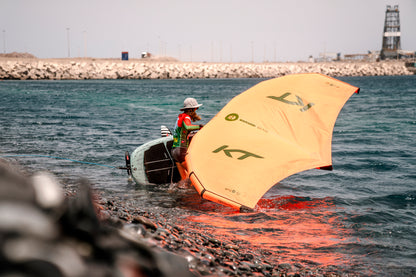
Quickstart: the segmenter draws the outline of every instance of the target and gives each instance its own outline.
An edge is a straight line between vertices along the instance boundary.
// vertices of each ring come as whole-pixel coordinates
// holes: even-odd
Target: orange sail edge
[[[316,169],[325,170],[332,171],[333,169],[332,163],[331,165],[322,166],[316,167]]]
[[[205,188],[200,181],[196,175],[194,171],[189,174],[189,178],[192,184],[197,191],[200,196],[205,199],[219,204],[222,205],[227,206],[240,211],[241,212],[249,212],[253,211],[255,204],[253,207],[249,207],[241,204],[237,202],[222,196],[207,190]]]
[[[212,192],[206,189],[193,170],[188,177],[194,187],[199,195],[204,199],[217,203],[221,205],[227,206],[240,211],[241,212],[253,212],[257,204],[264,196],[269,189],[265,190],[263,194],[256,200],[254,205],[245,205],[243,204],[223,196],[217,193]],[[308,170],[316,169],[328,171],[334,170],[332,164],[323,166],[322,163],[317,163],[298,171],[300,172]],[[282,179],[276,181],[274,184],[276,184]],[[268,188],[270,189],[273,185]]]

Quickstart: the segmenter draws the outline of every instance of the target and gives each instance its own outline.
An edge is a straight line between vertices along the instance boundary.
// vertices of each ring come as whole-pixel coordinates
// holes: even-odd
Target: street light
[[[5,32],[7,32],[3,29],[2,33],[3,31],[3,49],[5,55],[6,52],[6,43]]]
[[[254,63],[254,43],[255,42],[251,41],[251,62]]]
[[[70,38],[69,34],[70,28],[66,28],[67,32],[67,36],[68,48],[68,59],[70,56]]]
[[[86,58],[86,54],[87,42],[87,32],[85,31],[83,31],[84,41],[84,58]]]

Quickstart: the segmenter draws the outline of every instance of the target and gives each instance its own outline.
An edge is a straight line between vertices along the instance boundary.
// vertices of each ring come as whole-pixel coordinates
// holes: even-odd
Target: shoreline
[[[280,63],[244,63],[186,62],[158,59],[133,59],[126,61],[118,59],[72,58],[52,59],[22,58],[4,58],[0,59],[0,80],[71,80],[94,79],[213,79],[236,78],[273,78],[296,73],[319,73],[334,77],[413,75],[405,66],[405,61],[385,61],[375,62],[353,61],[315,62],[316,63],[302,62],[294,63],[290,62]]]
[[[357,275],[333,266],[321,266],[315,263],[308,266],[297,264],[279,262],[280,252],[263,249],[253,249],[249,241],[221,238],[202,230],[194,229],[190,230],[188,225],[177,222],[156,211],[142,210],[127,202],[94,189],[93,184],[84,178],[72,185],[61,185],[53,175],[48,173],[34,172],[17,164],[0,159],[0,183],[5,187],[0,193],[0,216],[3,220],[1,224],[0,233],[3,237],[3,244],[0,250],[2,257],[3,273],[19,273],[30,272],[38,276],[48,276],[55,272],[59,272],[61,276],[162,276],[170,277],[181,276],[187,277],[198,276],[289,276],[331,276],[336,277]],[[25,249],[26,253],[13,251],[12,245]]]

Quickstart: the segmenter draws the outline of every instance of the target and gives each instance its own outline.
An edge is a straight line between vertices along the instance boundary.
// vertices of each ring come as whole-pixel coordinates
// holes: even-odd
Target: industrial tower
[[[397,58],[399,54],[397,51],[401,49],[400,38],[401,34],[400,31],[400,27],[399,8],[396,4],[393,9],[390,5],[387,5],[385,18],[382,47],[381,54],[381,59],[392,58]]]

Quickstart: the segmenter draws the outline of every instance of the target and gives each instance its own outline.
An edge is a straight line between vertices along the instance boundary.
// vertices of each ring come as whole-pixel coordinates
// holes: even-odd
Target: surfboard
[[[196,134],[190,144],[186,158],[190,180],[201,197],[237,209],[253,209],[258,201],[270,188],[283,179],[295,173],[314,168],[332,169],[331,144],[334,125],[340,111],[351,95],[359,92],[359,88],[333,78],[320,74],[311,73],[290,75],[261,82],[248,90],[235,97],[210,121]]]
[[[173,142],[173,137],[169,135],[148,142],[136,148],[132,153],[130,158],[131,166],[131,173],[135,182],[142,185],[174,183],[180,181],[181,178],[174,161],[170,154]]]

